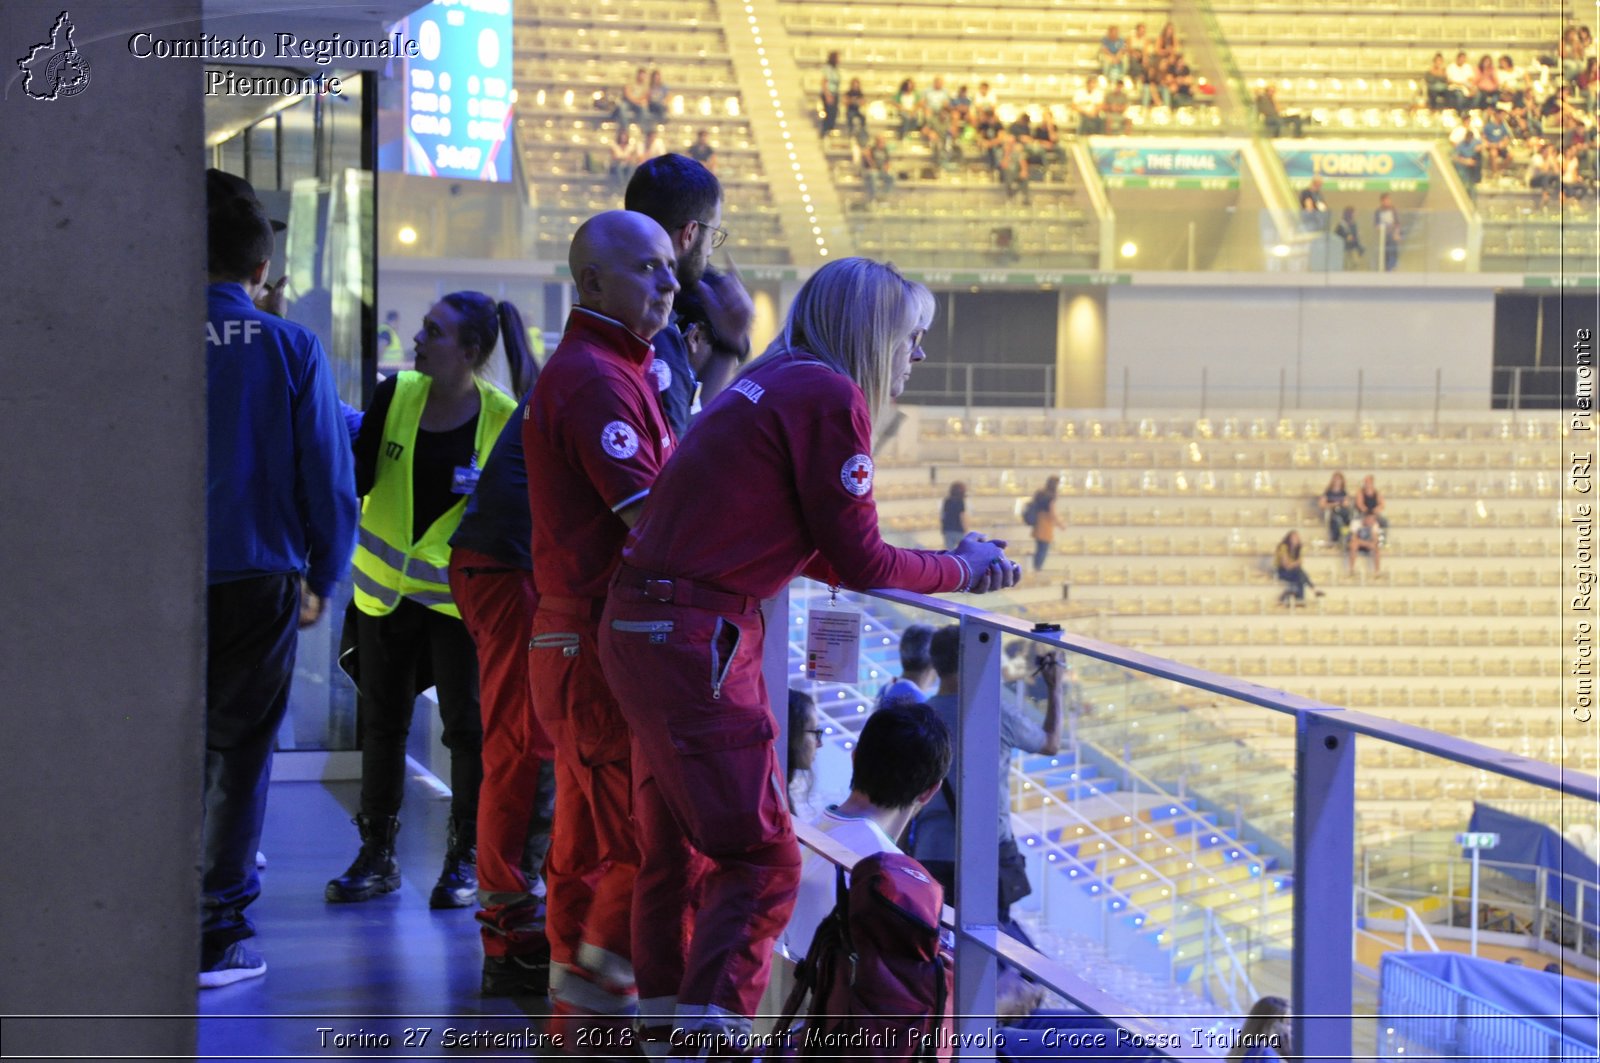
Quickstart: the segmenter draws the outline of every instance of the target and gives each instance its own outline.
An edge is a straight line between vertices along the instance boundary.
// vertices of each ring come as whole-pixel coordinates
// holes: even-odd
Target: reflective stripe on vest
[[[467,496],[463,496],[440,516],[416,542],[412,542],[414,455],[419,422],[431,384],[431,377],[410,370],[400,373],[384,425],[372,491],[364,499],[353,566],[354,602],[359,610],[375,617],[392,613],[403,597],[459,619],[460,613],[452,601],[448,584],[449,541],[464,514]],[[482,469],[492,446],[516,406],[508,395],[479,378],[480,406],[474,444],[476,463]]]

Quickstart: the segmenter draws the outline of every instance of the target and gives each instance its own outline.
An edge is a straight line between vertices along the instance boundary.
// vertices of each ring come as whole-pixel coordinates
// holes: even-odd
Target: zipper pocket
[[[531,638],[528,645],[530,651],[538,649],[561,649],[563,657],[575,657],[579,655],[581,636],[577,633],[553,632],[536,635]]]
[[[722,617],[718,616],[710,647],[712,696],[714,700],[720,700],[722,688],[742,638],[742,633],[736,625],[730,623]],[[733,639],[724,660],[719,649],[724,632],[729,629],[733,630]]]

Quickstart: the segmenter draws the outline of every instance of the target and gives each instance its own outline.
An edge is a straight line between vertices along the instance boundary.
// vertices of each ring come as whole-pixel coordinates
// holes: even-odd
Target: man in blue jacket
[[[271,759],[277,732],[287,707],[299,627],[316,622],[326,597],[348,572],[359,513],[348,434],[324,351],[313,332],[257,308],[273,246],[272,226],[247,184],[235,178],[238,195],[211,195],[208,212],[208,556],[207,739],[202,871],[203,913],[199,985],[206,989],[264,975],[266,964],[244,941],[255,932],[244,910],[261,892],[255,862],[264,816]]]

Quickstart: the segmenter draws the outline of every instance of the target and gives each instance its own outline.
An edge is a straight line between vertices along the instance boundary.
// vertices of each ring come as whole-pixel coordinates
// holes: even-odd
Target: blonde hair
[[[874,420],[890,398],[893,358],[896,347],[910,328],[927,328],[934,314],[934,297],[923,285],[907,280],[893,264],[853,256],[827,263],[805,282],[791,306],[780,333],[764,353],[746,368],[746,373],[770,359],[791,351],[806,351],[831,368],[851,378],[862,389]]]

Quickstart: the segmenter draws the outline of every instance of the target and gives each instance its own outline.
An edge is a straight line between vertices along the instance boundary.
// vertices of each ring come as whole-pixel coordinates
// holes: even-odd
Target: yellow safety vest
[[[391,613],[403,597],[459,619],[448,585],[449,541],[466,510],[467,494],[436,519],[419,540],[413,543],[413,461],[419,422],[431,385],[431,377],[413,370],[400,372],[385,422],[374,485],[364,500],[353,564],[354,602],[359,610],[374,617]],[[474,446],[474,462],[480,469],[517,404],[511,397],[481,378],[475,379],[481,400]]]

